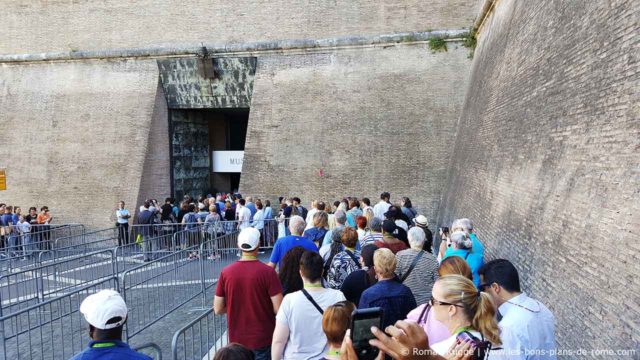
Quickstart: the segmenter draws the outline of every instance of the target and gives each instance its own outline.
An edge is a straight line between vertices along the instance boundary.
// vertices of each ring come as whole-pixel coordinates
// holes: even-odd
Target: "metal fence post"
[[[202,307],[205,308],[206,306],[206,299],[205,266],[205,257],[204,248],[205,242],[202,242],[200,246],[200,256],[199,260],[200,266],[201,290],[202,292],[201,296],[202,302]]]
[[[5,321],[3,317],[2,308],[2,306],[0,306],[0,348],[1,352],[0,353],[4,356],[1,358],[6,359],[7,357],[6,341],[5,336]]]

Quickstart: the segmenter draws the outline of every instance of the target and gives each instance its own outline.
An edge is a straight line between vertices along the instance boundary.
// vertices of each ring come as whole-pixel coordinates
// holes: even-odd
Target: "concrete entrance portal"
[[[186,194],[195,196],[218,192],[231,192],[238,189],[240,181],[240,174],[231,172],[212,173],[212,151],[229,150],[243,151],[245,142],[256,64],[256,57],[226,57],[222,58],[193,57],[158,60],[160,79],[167,101],[169,113],[171,148],[171,194],[179,200]]]

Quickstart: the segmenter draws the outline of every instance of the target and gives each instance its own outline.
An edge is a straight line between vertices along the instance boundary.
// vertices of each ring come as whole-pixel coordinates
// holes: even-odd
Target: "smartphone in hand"
[[[374,360],[378,355],[379,349],[370,345],[368,341],[375,338],[371,331],[371,327],[374,326],[381,328],[383,312],[381,308],[377,307],[375,308],[361,309],[357,309],[352,313],[351,334],[353,345],[359,360]]]

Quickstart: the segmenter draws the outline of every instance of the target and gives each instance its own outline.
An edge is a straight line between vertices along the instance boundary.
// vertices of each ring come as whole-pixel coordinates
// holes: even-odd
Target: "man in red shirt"
[[[271,359],[271,347],[272,337],[275,327],[275,317],[282,301],[282,288],[278,277],[274,269],[259,261],[257,257],[260,241],[260,232],[254,228],[244,228],[238,236],[238,246],[242,252],[241,259],[223,269],[219,278],[214,299],[214,310],[216,314],[227,314],[229,342],[237,342],[253,351],[256,360]]]

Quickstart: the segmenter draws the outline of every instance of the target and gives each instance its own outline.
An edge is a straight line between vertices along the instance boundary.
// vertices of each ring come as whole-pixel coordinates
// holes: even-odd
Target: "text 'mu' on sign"
[[[212,160],[213,167],[212,171],[216,173],[240,173],[242,170],[243,159],[244,155],[244,151],[212,151]]]

